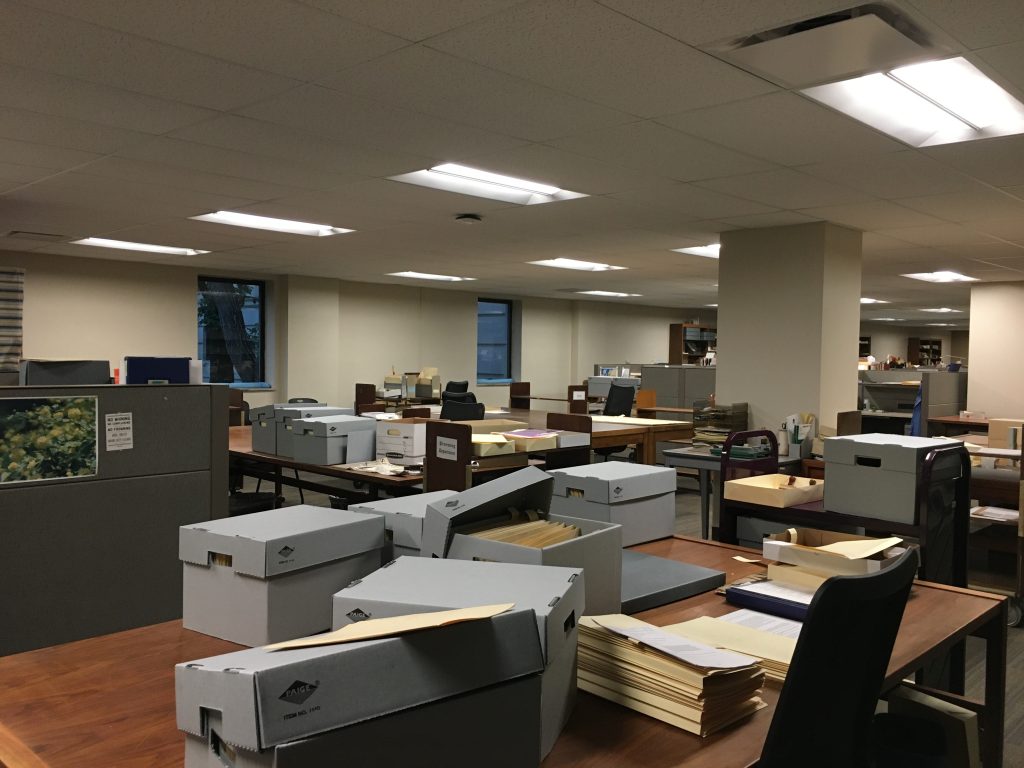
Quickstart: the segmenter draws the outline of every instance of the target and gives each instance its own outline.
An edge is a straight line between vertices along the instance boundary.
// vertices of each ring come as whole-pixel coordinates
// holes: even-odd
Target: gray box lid
[[[275,408],[275,417],[278,422],[289,422],[296,419],[306,419],[320,416],[343,415],[353,415],[355,411],[351,408],[337,407],[324,404],[288,404],[279,408]]]
[[[202,566],[209,565],[211,552],[231,555],[234,572],[262,578],[273,576],[340,559],[385,546],[386,542],[384,520],[379,516],[305,505],[299,505],[229,518],[224,518],[183,526],[179,530],[179,556],[182,561]]]
[[[375,430],[377,422],[373,419],[344,414],[318,415],[307,418],[297,418],[292,421],[293,431],[320,437],[341,437],[353,431]]]
[[[276,421],[276,412],[280,409],[292,407],[289,403],[276,403],[255,407],[250,409],[250,421]]]
[[[622,613],[635,613],[680,600],[718,588],[725,584],[725,572],[627,550],[622,551]]]
[[[428,505],[424,525],[422,550],[424,555],[442,557],[447,555],[454,532],[461,526],[493,519],[507,519],[509,506],[520,510],[533,509],[548,513],[551,503],[553,479],[549,474],[533,467],[528,467],[456,494],[450,498]]]
[[[531,608],[536,614],[539,634],[545,654],[549,658],[556,654],[569,631],[574,628],[585,608],[584,569],[535,565],[417,557],[400,557],[395,561],[351,584],[334,595],[335,606],[341,601],[352,610],[359,610],[368,618],[469,607],[514,601],[516,608]]]
[[[870,434],[824,438],[824,462],[852,465],[856,464],[891,471],[915,473],[928,453],[935,448],[945,448],[957,444],[947,440],[890,434]]]
[[[555,480],[553,494],[566,497],[570,488],[581,490],[588,501],[610,503],[622,502],[676,491],[676,474],[674,468],[636,464],[618,461],[609,461],[601,463],[589,464],[549,471]]]
[[[175,676],[177,728],[196,735],[205,735],[203,710],[218,710],[222,716],[222,740],[245,749],[263,749],[541,671],[545,668],[532,609],[511,611],[486,620],[471,621],[394,637],[338,645],[282,651],[254,648],[176,665]]]
[[[455,495],[455,491],[443,490],[368,502],[349,504],[349,511],[380,515],[385,518],[385,527],[392,532],[393,543],[398,546],[420,549],[422,544],[422,535],[427,506],[432,503],[439,502]]]

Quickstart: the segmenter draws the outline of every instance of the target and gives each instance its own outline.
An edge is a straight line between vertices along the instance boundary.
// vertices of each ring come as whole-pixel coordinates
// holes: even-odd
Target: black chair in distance
[[[461,421],[474,420],[482,420],[484,417],[485,407],[484,403],[469,402],[463,402],[452,400],[448,400],[443,403],[440,415],[441,420]]]
[[[464,393],[468,392],[469,382],[465,380],[463,381],[450,381],[446,383],[444,390],[445,392],[460,393]]]
[[[868,768],[872,751],[871,738],[875,709],[912,583],[918,568],[917,552],[908,549],[894,564],[871,575],[834,577],[825,581],[812,598],[760,757],[757,768],[792,768],[796,766],[827,766],[831,768]]]
[[[442,403],[450,402],[467,403],[476,403],[475,393],[469,392],[451,392],[446,390],[441,393],[441,397]]]
[[[614,416],[627,416],[631,415],[636,390],[632,387],[610,383],[609,392],[604,405],[603,415]],[[595,454],[605,457],[606,462],[611,455],[626,450],[626,445],[594,449]]]
[[[294,398],[290,398],[288,401],[289,404],[318,404],[318,400],[311,398],[299,397]]]

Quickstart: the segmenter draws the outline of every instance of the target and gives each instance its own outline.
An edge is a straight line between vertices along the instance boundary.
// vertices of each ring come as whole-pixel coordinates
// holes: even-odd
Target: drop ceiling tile
[[[356,96],[376,98],[392,105],[460,123],[533,141],[543,141],[586,130],[634,121],[633,116],[526,81],[423,46],[409,47],[360,66],[350,68],[336,76],[323,80],[320,84]]]
[[[771,85],[602,6],[570,0],[542,0],[531,2],[431,39],[429,46],[526,79],[639,116],[651,117],[724,102],[777,90]]]
[[[906,150],[874,156],[867,156],[851,161],[835,162],[829,161],[800,167],[802,172],[842,185],[860,189],[871,195],[885,199],[894,199],[973,190],[982,185],[962,170],[948,166],[917,151]]]
[[[722,219],[723,223],[743,228],[763,228],[796,225],[819,221],[814,217],[793,211],[780,211],[775,213],[759,214],[745,216],[727,217]]]
[[[987,73],[1001,85],[1011,91],[1016,90],[1017,97],[1021,98],[1024,93],[1024,41],[985,49],[976,52],[982,66],[992,70]]]
[[[865,193],[848,187],[844,187],[789,169],[779,169],[768,171],[697,182],[699,186],[784,209],[792,209],[818,207],[865,201],[872,199]]]
[[[803,209],[804,213],[832,222],[862,230],[881,230],[917,226],[935,225],[945,223],[938,219],[886,201],[872,202]]]
[[[958,246],[940,246],[936,250],[952,255],[974,260],[991,261],[1013,260],[1024,257],[1024,245],[1020,245],[1006,242],[991,240],[983,244],[973,244]]]
[[[753,33],[770,30],[786,24],[808,19],[850,7],[844,0],[774,0],[769,3],[744,0],[688,0],[685,4],[667,3],[662,0],[597,0],[602,4],[676,38],[692,44],[703,44],[730,38],[740,38]]]
[[[257,69],[303,80],[310,80],[383,54],[406,44],[404,40],[309,6],[272,0],[219,0],[206,2],[172,3],[156,0],[23,0],[26,4],[98,25]]]
[[[525,0],[433,0],[428,5],[421,0],[376,0],[369,2],[362,0],[300,0],[305,4],[322,9],[404,38],[408,40],[418,41],[461,26],[522,3]]]
[[[225,116],[174,132],[171,136],[187,141],[244,153],[287,162],[276,163],[280,170],[296,164],[296,171],[289,176],[302,176],[315,173],[315,169],[376,177],[384,177],[421,169],[431,165],[431,158],[395,150],[385,151],[371,147],[340,143],[308,132],[300,128],[292,128],[236,115]],[[297,184],[283,179],[282,183]],[[323,186],[311,179],[310,183]]]
[[[316,86],[306,86],[241,110],[246,116],[311,132],[337,141],[428,156],[439,161],[464,162],[478,154],[503,150],[522,144],[521,140],[390,106],[367,99],[348,96],[332,90]]]
[[[54,169],[42,167],[3,162],[0,162],[0,178],[5,182],[11,182],[21,184],[34,182],[53,175],[57,172]]]
[[[993,242],[992,238],[973,229],[955,224],[938,224],[933,225],[881,230],[878,234],[907,242],[930,247],[946,245],[953,246],[966,246],[987,244]]]
[[[903,145],[845,116],[830,110],[794,93],[781,92],[661,118],[657,121],[678,130],[778,164],[793,166],[826,161],[833,162],[858,159],[865,156],[899,151]]]
[[[205,223],[185,218],[176,220],[168,220],[124,228],[106,233],[108,237],[136,242],[163,244],[220,252],[237,250],[262,245],[269,242],[288,243],[295,239],[293,235],[290,240],[280,233],[272,233],[264,231],[234,227],[212,228]]]
[[[970,191],[901,199],[894,201],[905,206],[953,222],[969,222],[984,219],[1012,218],[1016,216],[1024,217],[1024,200],[986,188]]]
[[[641,209],[651,207],[668,210],[681,220],[721,219],[727,217],[757,214],[770,214],[777,210],[770,206],[704,188],[693,184],[669,183],[650,188],[615,194],[610,197]]]
[[[972,228],[996,238],[1016,243],[1024,244],[1024,220],[1015,218],[1011,219],[981,220],[972,222]]]
[[[1024,135],[1016,135],[933,147],[922,151],[931,158],[957,169],[983,182],[997,186],[1012,186],[1024,184],[1024,162],[1020,162],[1024,154]]]
[[[705,179],[771,169],[771,165],[765,162],[681,133],[656,123],[645,121],[586,133],[549,142],[553,146],[600,160],[683,181]]]
[[[1024,272],[1024,252],[1021,256],[1013,258],[1002,258],[986,260],[981,258],[975,260],[976,264],[982,265],[982,269],[989,267],[996,267],[1002,269],[1011,270],[1020,273]]]
[[[293,87],[296,81],[183,49],[12,3],[0,4],[0,61],[180,102],[216,109],[232,109]]]
[[[103,154],[111,153],[149,140],[149,135],[130,130],[53,115],[48,115],[7,107],[0,107],[0,137],[20,141],[37,143],[65,149],[72,149]]]
[[[81,168],[80,172],[84,174],[128,181],[139,182],[252,200],[268,200],[293,194],[299,191],[294,187],[282,186],[252,179],[218,174],[159,163],[154,163],[119,157],[108,157]]]
[[[1016,0],[987,0],[983,3],[965,3],[958,0],[910,0],[911,4],[937,24],[970,48],[979,48],[1024,40],[1024,6]]]
[[[0,162],[34,166],[51,169],[55,171],[65,170],[99,159],[103,155],[95,153],[56,147],[30,142],[0,139]]]

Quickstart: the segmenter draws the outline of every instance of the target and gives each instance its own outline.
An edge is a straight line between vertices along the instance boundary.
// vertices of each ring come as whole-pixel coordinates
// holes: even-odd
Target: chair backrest
[[[474,393],[470,392],[459,393],[457,392],[450,392],[446,390],[441,393],[441,397],[442,403],[448,402],[471,403],[477,403]]]
[[[609,391],[604,408],[603,415],[618,416],[629,416],[631,413],[636,390],[632,387],[611,383],[609,386]]]
[[[763,748],[758,768],[788,768],[801,765],[819,765],[831,768],[861,768],[868,765],[872,719],[918,563],[916,550],[908,550],[892,565],[871,575],[831,577],[820,587],[811,601]]]
[[[470,402],[463,402],[452,400],[448,400],[443,403],[440,416],[441,419],[455,421],[481,420],[484,418],[485,406],[483,403]]]
[[[289,398],[288,403],[298,404],[303,403],[318,403],[317,399],[301,397],[294,398]]]
[[[444,391],[458,393],[464,393],[468,392],[469,381],[450,381],[446,383]]]

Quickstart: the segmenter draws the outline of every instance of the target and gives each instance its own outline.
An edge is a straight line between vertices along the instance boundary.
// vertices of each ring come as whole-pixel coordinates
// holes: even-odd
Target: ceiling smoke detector
[[[454,219],[457,223],[473,225],[482,222],[482,218],[479,214],[471,213],[462,213],[454,215]]]

